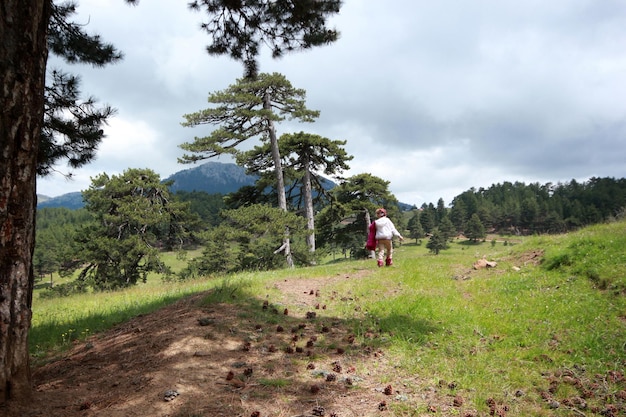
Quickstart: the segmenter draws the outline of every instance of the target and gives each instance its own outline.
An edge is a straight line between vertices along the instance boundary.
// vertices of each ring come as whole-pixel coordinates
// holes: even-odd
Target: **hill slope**
[[[203,191],[209,194],[225,194],[237,191],[240,187],[254,185],[257,176],[247,175],[244,168],[232,163],[222,163],[210,161],[198,166],[177,172],[163,181],[174,181],[170,188],[173,193],[179,191]]]
[[[625,333],[623,292],[606,291],[613,286],[595,286],[597,277],[624,277],[624,222],[602,225],[567,235],[534,237],[513,246],[457,243],[439,257],[428,254],[424,246],[405,244],[398,248],[398,261],[393,267],[380,269],[371,261],[334,262],[309,268],[243,274],[212,281],[190,283],[199,293],[152,312],[127,312],[130,319],[103,333],[67,341],[68,352],[44,359],[34,370],[35,394],[30,404],[8,416],[124,417],[129,415],[178,416],[429,416],[624,416],[626,411],[626,373],[624,369],[623,342]],[[55,315],[56,334],[88,334],[72,309],[73,322],[63,329]],[[495,268],[476,270],[469,267],[481,252],[499,261]],[[132,289],[136,302],[150,294],[144,289]],[[44,302],[36,298],[36,315],[45,316]],[[605,267],[586,274],[586,268],[595,263]],[[128,297],[120,297],[121,307],[128,309]],[[85,314],[95,314],[87,304]]]
[[[62,207],[74,210],[81,208],[85,205],[82,198],[82,192],[71,192],[60,196],[51,198],[46,196],[38,195],[38,201],[37,208],[53,208]]]

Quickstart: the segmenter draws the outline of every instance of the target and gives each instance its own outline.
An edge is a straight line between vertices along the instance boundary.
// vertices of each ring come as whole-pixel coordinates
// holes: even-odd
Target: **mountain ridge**
[[[247,174],[245,168],[233,163],[225,163],[213,161],[209,161],[200,165],[179,171],[162,180],[162,182],[173,181],[169,188],[172,193],[183,191],[189,192],[198,191],[210,194],[226,194],[235,192],[244,186],[253,186],[259,176]],[[55,197],[37,194],[38,200],[37,208],[53,208],[62,207],[74,210],[84,207],[81,191],[74,191]],[[331,189],[337,185],[331,179],[323,178],[323,185],[325,189]],[[399,203],[401,210],[410,210],[413,206],[403,203]]]
[[[209,161],[200,165],[179,171],[162,180],[164,182],[172,182],[169,188],[172,193],[183,191],[191,192],[196,191],[205,192],[209,194],[226,194],[234,192],[245,186],[253,186],[259,176],[247,174],[245,168],[233,163],[224,163],[213,161]],[[43,195],[38,195],[38,201],[37,208],[56,207],[63,207],[73,209],[78,209],[84,207],[84,203],[82,199],[82,191],[68,193],[55,197],[50,197]],[[329,180],[325,180],[331,188],[337,185]]]

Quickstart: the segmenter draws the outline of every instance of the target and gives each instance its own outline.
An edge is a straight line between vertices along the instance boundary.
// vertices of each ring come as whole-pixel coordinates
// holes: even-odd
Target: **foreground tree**
[[[90,188],[83,192],[85,207],[94,217],[94,222],[77,232],[76,250],[71,257],[72,261],[64,272],[71,273],[76,269],[81,270],[77,279],[98,290],[110,290],[131,286],[141,281],[145,283],[148,272],[167,274],[171,273],[159,258],[160,248],[172,249],[181,248],[183,244],[192,238],[192,232],[198,225],[198,219],[190,214],[187,204],[178,202],[171,198],[166,184],[161,183],[159,175],[148,169],[129,169],[119,176],[100,175],[93,179]]]
[[[36,176],[40,134],[43,126],[44,91],[47,54],[46,46],[48,22],[51,11],[50,1],[3,0],[0,12],[0,74],[3,83],[0,92],[0,215],[0,405],[9,399],[24,400],[30,397],[31,382],[28,348],[28,334],[31,318],[32,294],[34,279],[32,261],[35,241],[34,222],[36,203]]]
[[[305,105],[305,90],[295,89],[283,75],[276,73],[271,74],[260,74],[256,79],[242,78],[225,90],[210,94],[208,101],[219,106],[184,115],[185,121],[182,126],[192,127],[205,124],[219,125],[208,137],[196,137],[193,142],[180,144],[181,148],[194,154],[185,154],[178,162],[190,163],[224,154],[241,155],[237,147],[247,140],[256,138],[268,143],[271,152],[278,196],[278,208],[287,211],[284,180],[279,147],[275,128],[275,124],[286,119],[296,119],[302,122],[313,122],[319,115],[319,111],[309,110]],[[287,229],[281,248],[284,252],[289,267],[293,266],[290,249],[289,232]]]
[[[38,161],[44,117],[44,100],[46,65],[48,54],[48,30],[53,8],[52,0],[2,0],[0,10],[0,72],[2,87],[0,94],[0,199],[0,318],[0,405],[12,400],[26,402],[32,393],[28,349],[28,331],[30,327],[33,281],[32,259],[35,239],[36,174],[42,160]],[[306,1],[306,5],[313,8],[320,3],[336,6],[336,10],[310,14],[296,6],[305,2],[284,0],[239,2],[217,1],[199,2],[200,7],[206,5],[209,16],[219,16],[231,11],[244,8],[250,11],[249,15],[273,5],[294,6],[292,10],[285,9],[285,13],[265,14],[264,25],[242,23],[248,34],[244,36],[239,25],[225,24],[216,39],[220,39],[227,45],[243,45],[241,55],[236,54],[237,47],[221,47],[216,43],[215,54],[230,53],[233,58],[243,61],[243,57],[253,57],[259,46],[247,48],[249,44],[254,45],[253,39],[273,39],[277,36],[270,27],[288,25],[301,28],[301,33],[308,33],[306,28],[325,27],[320,23],[341,6],[339,1]],[[125,0],[133,4],[137,0]],[[322,44],[310,42],[310,46]]]

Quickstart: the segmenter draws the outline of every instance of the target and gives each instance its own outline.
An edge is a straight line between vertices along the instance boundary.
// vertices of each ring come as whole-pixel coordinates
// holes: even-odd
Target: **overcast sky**
[[[294,86],[307,91],[306,106],[322,112],[315,124],[282,123],[277,134],[304,131],[347,142],[346,151],[353,156],[347,176],[368,172],[390,182],[389,189],[402,202],[419,205],[443,199],[447,206],[461,192],[506,181],[543,184],[587,180],[592,177],[626,178],[626,3],[622,0],[430,0],[388,0],[384,2],[345,0],[340,14],[330,21],[341,33],[340,40],[331,45],[289,55],[279,60],[261,58],[260,72],[281,72]],[[198,29],[205,14],[188,11],[185,1],[143,0],[138,7],[128,7],[123,0],[79,0],[79,21],[89,33],[97,33],[126,54],[122,63],[98,69],[82,66],[71,66],[70,71],[81,74],[83,91],[119,110],[108,126],[96,161],[74,172],[74,180],[68,181],[58,174],[38,181],[38,193],[50,196],[87,189],[91,177],[103,172],[116,176],[129,168],[151,168],[163,177],[194,166],[177,164],[181,143],[209,134],[210,127],[182,128],[183,115],[209,107],[208,93],[225,89],[243,75],[243,66],[225,57],[211,57],[204,51],[209,37]],[[51,59],[49,68],[61,66],[59,61]],[[214,161],[233,162],[224,156]],[[56,169],[67,172],[65,165]]]

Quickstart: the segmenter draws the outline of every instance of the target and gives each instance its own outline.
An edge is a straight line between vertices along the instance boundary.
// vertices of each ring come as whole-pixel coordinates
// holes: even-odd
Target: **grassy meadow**
[[[411,389],[418,390],[437,389],[460,395],[472,402],[480,415],[558,416],[625,415],[626,387],[626,221],[587,227],[567,235],[522,237],[492,237],[478,244],[456,241],[438,255],[430,254],[425,246],[407,240],[395,251],[393,268],[378,268],[373,260],[340,260],[327,262],[314,267],[244,274],[182,282],[163,283],[157,276],[126,291],[78,295],[66,298],[45,299],[34,296],[34,315],[30,338],[31,352],[37,363],[86,336],[108,329],[134,316],[147,313],[190,294],[211,289],[215,290],[205,303],[225,302],[240,304],[242,314],[264,300],[272,290],[271,283],[282,280],[361,274],[362,278],[338,281],[323,293],[344,294],[341,300],[326,298],[328,308],[322,314],[337,318],[347,325],[360,341],[384,350],[399,373],[420,378],[407,378],[406,384],[424,384]],[[395,401],[390,415],[417,416],[428,411],[426,403],[419,411]],[[483,257],[498,264],[495,268],[473,270],[474,262]],[[181,268],[185,261],[168,254],[167,261],[176,268]],[[506,404],[506,410],[498,410],[499,404]],[[373,331],[379,336],[369,338]]]

